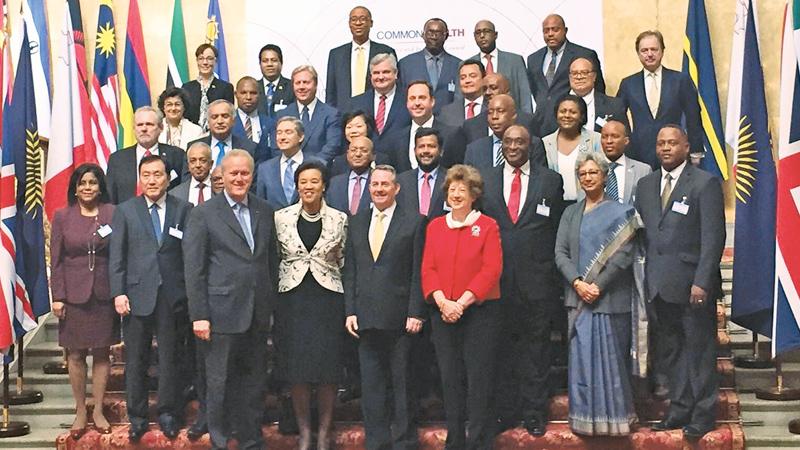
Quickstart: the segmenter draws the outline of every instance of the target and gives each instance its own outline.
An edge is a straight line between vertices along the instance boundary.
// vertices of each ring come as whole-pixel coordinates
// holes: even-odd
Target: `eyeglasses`
[[[584,70],[582,71],[570,71],[568,75],[574,78],[585,78],[595,72],[592,70]]]
[[[199,57],[197,57],[198,62],[214,62],[216,59],[216,57],[214,56],[201,57],[203,56]]]
[[[359,16],[357,17],[351,17],[349,18],[349,22],[355,24],[360,24],[369,22],[370,18],[367,16]]]
[[[593,177],[597,176],[601,174],[601,172],[597,170],[590,170],[586,171],[578,171],[577,174],[579,178],[583,178],[589,176],[589,177]]]

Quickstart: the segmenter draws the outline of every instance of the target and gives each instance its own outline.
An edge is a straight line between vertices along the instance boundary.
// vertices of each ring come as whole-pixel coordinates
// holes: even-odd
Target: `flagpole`
[[[3,358],[3,400],[2,421],[0,421],[0,438],[16,437],[26,435],[30,433],[30,427],[28,423],[23,421],[11,421],[10,418],[9,365],[5,358]],[[13,346],[9,351],[13,353]]]
[[[787,401],[800,400],[800,389],[789,388],[785,387],[783,381],[782,364],[780,358],[776,357],[774,360],[776,377],[776,385],[767,389],[756,389],[755,394],[758,399],[774,401]]]
[[[734,359],[734,367],[753,369],[766,369],[774,367],[774,363],[768,359],[765,359],[760,356],[758,333],[752,331],[752,355],[740,356],[736,356]]]
[[[40,390],[28,389],[24,389],[24,350],[21,344],[16,346],[18,350],[17,367],[16,393],[13,393],[7,396],[8,400],[11,405],[24,405],[28,404],[39,403],[43,401],[43,395]]]

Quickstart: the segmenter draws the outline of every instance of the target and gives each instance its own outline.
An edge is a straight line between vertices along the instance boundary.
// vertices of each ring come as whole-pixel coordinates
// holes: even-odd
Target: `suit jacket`
[[[287,292],[299,285],[308,271],[321,286],[333,292],[343,293],[341,270],[344,264],[344,250],[347,234],[347,215],[323,203],[321,211],[322,230],[319,238],[309,253],[297,230],[297,225],[302,207],[299,202],[275,212],[275,223],[278,242],[278,253],[280,257],[278,285],[278,292]]]
[[[351,69],[352,41],[330,50],[328,58],[325,98],[326,103],[335,108],[342,110],[348,110],[352,96],[351,89]],[[369,61],[376,55],[382,53],[388,53],[396,56],[395,50],[389,46],[381,43],[370,40],[370,45],[369,54],[365,62],[367,70],[365,84],[365,88],[371,87],[369,68]]]
[[[478,115],[471,119],[466,120],[461,127],[465,142],[468,144],[482,138],[490,135],[488,121],[488,110],[484,109]],[[516,124],[525,126],[531,135],[537,137],[541,137],[540,125],[538,121],[538,115],[528,113],[521,111],[517,111],[517,117]]]
[[[691,152],[704,152],[703,143],[703,134],[696,90],[689,76],[663,67],[659,106],[655,119],[652,115],[646,97],[643,70],[623,79],[619,86],[618,96],[630,112],[632,120],[631,149],[630,156],[651,166],[654,170],[660,166],[656,157],[655,146],[657,135],[662,126],[669,124],[680,124],[685,121]]]
[[[109,195],[112,204],[119,204],[135,196],[136,192],[138,169],[136,158],[136,145],[112,153],[109,158],[106,172]],[[170,179],[169,189],[173,188],[190,177],[185,152],[177,147],[159,143],[158,145],[159,153],[166,163],[167,175]]]
[[[254,158],[256,163],[270,159],[273,155],[273,149],[275,146],[273,136],[273,131],[275,128],[275,121],[265,113],[259,112],[259,123],[261,130],[261,134],[259,142],[255,143],[255,149]],[[254,142],[247,138],[245,127],[237,109],[234,124],[232,131],[233,136],[239,138],[236,140]]]
[[[696,285],[707,291],[709,301],[714,301],[721,291],[720,261],[724,247],[726,234],[723,198],[720,180],[708,173],[687,164],[673,188],[666,208],[661,211],[661,170],[656,171],[642,178],[638,185],[635,206],[643,221],[645,229],[646,275],[649,300],[659,296],[666,302],[684,304],[689,302],[691,285]],[[689,206],[685,215],[673,210],[674,204],[682,202]]]
[[[560,175],[549,169],[531,164],[530,174],[525,202],[522,206],[516,223],[512,222],[508,212],[507,204],[503,194],[503,166],[495,167],[484,171],[484,186],[483,207],[485,213],[495,219],[499,227],[503,251],[503,264],[504,270],[501,279],[501,292],[513,299],[513,292],[518,292],[525,298],[519,299],[525,302],[545,302],[552,305],[559,301],[561,283],[556,272],[554,249],[558,227],[563,206],[563,185]],[[545,216],[537,212],[537,205],[543,204],[550,207],[549,216]]]
[[[192,179],[190,176],[190,178],[171,190],[170,189],[168,193],[180,199],[189,202],[189,192],[191,187]],[[215,195],[212,190],[211,196],[215,196]]]
[[[187,119],[183,118],[181,121],[180,146],[177,146],[185,151],[186,151],[189,143],[201,137],[204,133],[201,127]],[[159,136],[158,141],[160,143],[168,144],[167,137],[167,127],[166,118],[162,122],[162,131]]]
[[[192,80],[182,85],[182,87],[186,92],[189,99],[189,103],[186,107],[184,116],[195,124],[199,124],[201,97],[202,92],[199,80]],[[226,81],[214,77],[206,94],[209,104],[216,100],[221,99],[227,100],[234,104],[234,89],[232,84]]]
[[[599,59],[594,50],[578,45],[566,40],[564,44],[564,51],[556,69],[552,86],[548,86],[544,73],[543,66],[546,54],[550,51],[546,45],[527,57],[528,76],[531,93],[536,102],[538,111],[540,105],[551,103],[569,92],[569,66],[575,59],[586,58],[594,64],[597,75],[595,86],[596,92],[605,93],[605,84]]]
[[[302,148],[305,155],[316,157],[328,164],[340,152],[340,148],[343,138],[343,133],[340,121],[340,114],[338,110],[318,100],[309,124],[305,129],[304,139],[302,143]],[[289,106],[276,114],[277,119],[287,116],[300,118],[300,113],[297,102],[292,102]]]
[[[297,202],[298,195],[295,189],[292,199],[287,199],[281,183],[280,162],[281,156],[276,156],[267,161],[260,163],[256,170],[257,178],[253,181],[256,185],[256,195],[265,200],[269,204],[271,208],[276,210]],[[304,154],[304,161],[308,160]]]
[[[369,238],[369,228],[373,212],[368,208],[351,217],[348,232],[345,264],[343,273],[346,315],[357,315],[359,329],[404,330],[407,317],[424,318],[426,310],[420,283],[420,274],[426,219],[412,210],[405,210],[399,204],[395,209],[377,259],[373,259]]]
[[[350,216],[350,198],[348,194],[349,181],[350,177],[350,170],[345,173],[339,174],[331,178],[326,189],[326,201],[329,206]],[[362,195],[360,197],[357,212],[366,210],[370,210],[371,199],[369,189],[370,173],[368,169],[364,174],[367,179],[361,182],[364,183]]]
[[[600,289],[601,297],[591,304],[584,303],[572,286],[572,282],[580,276],[577,270],[580,253],[581,224],[584,213],[585,199],[566,208],[562,217],[558,230],[555,251],[555,261],[563,277],[563,283],[565,302],[565,306],[575,308],[582,304],[582,308],[587,308],[594,313],[617,314],[631,312],[631,288],[633,281],[633,272],[631,268],[634,255],[634,245],[633,241],[628,242],[609,259],[594,281]]]
[[[523,57],[521,55],[504,51],[498,49],[498,54],[496,67],[500,67],[498,73],[502,74],[508,79],[510,87],[510,94],[514,100],[518,112],[525,112],[532,115],[533,109],[531,99],[531,94],[527,71]],[[483,62],[481,52],[474,55],[470,58]],[[459,89],[456,98],[463,98]]]
[[[255,246],[252,252],[249,247],[245,235],[225,194],[215,196],[193,210],[188,224],[183,245],[186,260],[193,262],[185,266],[189,304],[189,313],[191,321],[210,320],[212,333],[245,333],[252,325],[265,332],[268,328],[275,297],[275,231],[272,210],[267,203],[252,194],[248,194],[248,205],[252,232]]]
[[[406,171],[397,175],[397,182],[400,184],[401,188],[396,200],[399,206],[408,211],[419,211],[419,191],[418,186],[419,168]],[[442,188],[446,174],[446,170],[440,166],[435,169],[436,173],[436,180],[432,190],[431,200],[427,217],[431,219],[445,214],[445,196]]]
[[[243,137],[238,136],[232,132],[231,135],[231,145],[233,149],[242,149],[247,151],[254,159],[257,165],[259,162],[259,155],[256,150],[257,146],[254,142]],[[191,145],[195,142],[202,142],[210,146],[213,137],[209,134],[188,144]],[[214,161],[214,166],[216,166],[216,161]]]
[[[433,86],[435,102],[434,113],[438,113],[441,108],[448,104],[453,102],[455,92],[458,88],[459,82],[458,67],[461,61],[460,59],[444,51],[440,55],[442,58],[442,66],[437,85]],[[399,77],[405,89],[412,82],[418,80],[424,80],[431,81],[428,76],[427,66],[425,58],[425,49],[408,55],[399,61]]]
[[[626,156],[624,190],[622,199],[624,203],[632,205],[635,200],[636,188],[640,179],[652,172],[650,166],[639,161],[633,159]]]
[[[628,119],[624,103],[620,98],[608,96],[595,90],[594,95],[595,118],[592,124],[587,123],[586,128],[595,131],[599,133],[602,128],[597,122],[598,117],[607,120],[614,119],[622,122],[628,126]],[[544,104],[541,108],[537,107],[536,120],[540,125],[540,132],[545,136],[554,132],[558,129],[558,126],[554,112],[555,104],[559,98],[553,98],[552,100]]]
[[[409,157],[409,152],[411,124],[408,125],[393,132],[382,140],[382,145],[385,150],[390,153],[392,164],[399,173],[412,169]],[[450,167],[463,161],[465,149],[465,145],[463,136],[458,128],[452,127],[441,123],[438,119],[434,118],[432,126],[440,131],[444,142],[441,164],[446,167]]]
[[[329,168],[329,177],[333,178],[338,175],[345,174],[349,174],[351,169],[347,161],[346,154],[341,154],[333,159]],[[382,151],[374,151],[375,160],[373,165],[388,164],[392,163],[391,155]],[[346,147],[344,151],[346,152]]]
[[[483,175],[485,171],[494,168],[493,149],[494,136],[487,136],[470,143],[467,147],[464,163],[476,167]],[[531,136],[531,143],[529,149],[529,158],[532,165],[539,166],[546,166],[545,149],[541,140],[535,136]]]
[[[389,135],[394,131],[410,124],[411,118],[406,106],[406,93],[399,84],[397,85],[394,98],[385,120],[384,128],[382,133],[375,132],[370,138],[373,140],[374,147],[377,153],[384,150],[384,143],[385,137]],[[365,93],[352,98],[350,102],[350,111],[360,110],[364,111],[374,119],[375,115],[375,91],[369,88]]]
[[[443,123],[455,127],[461,127],[466,119],[466,108],[464,104],[463,96],[457,95],[453,102],[442,107],[436,117]],[[485,100],[481,108],[481,113],[487,105]]]
[[[184,258],[181,244],[192,205],[173,196],[167,194],[161,244],[157,240],[145,198],[141,196],[132,198],[118,205],[114,211],[110,246],[109,269],[110,294],[112,298],[121,295],[128,295],[132,315],[147,316],[154,312],[158,298],[168,302],[177,311],[186,307],[186,284],[184,280]]]
[[[547,166],[552,170],[559,172],[558,159],[558,145],[557,141],[558,135],[558,131],[546,136],[542,139],[547,160]],[[581,141],[575,150],[584,153],[589,152],[602,153],[599,133],[593,131],[589,132],[582,128],[581,133]],[[580,187],[578,177],[574,175],[573,180],[576,186],[577,199],[582,200],[585,194]]]
[[[110,204],[100,204],[95,226],[87,229],[86,220],[81,214],[79,205],[70,206],[57,210],[52,222],[50,250],[51,272],[50,281],[53,300],[76,304],[86,303],[93,297],[100,301],[110,301],[108,267],[108,260],[110,236],[93,235],[97,228],[111,223],[114,207]],[[94,270],[90,270],[90,257],[87,251],[87,246],[90,239],[94,244]]]
[[[263,77],[259,80],[258,85],[259,94],[258,101],[258,107],[259,113],[268,115],[274,117],[281,107],[287,107],[296,100],[293,92],[291,80],[280,75],[277,81],[277,86],[274,91],[272,104],[267,109],[267,100]]]

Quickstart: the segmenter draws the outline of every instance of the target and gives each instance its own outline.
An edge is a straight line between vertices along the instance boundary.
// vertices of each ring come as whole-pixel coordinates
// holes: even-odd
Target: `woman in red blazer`
[[[110,203],[104,175],[100,167],[93,164],[83,164],[76,169],[71,176],[67,193],[69,206],[56,211],[52,224],[50,252],[51,256],[51,284],[53,313],[59,318],[59,344],[67,350],[69,375],[76,404],[76,417],[71,429],[72,438],[79,439],[85,431],[88,422],[86,404],[86,356],[90,351],[93,357],[92,378],[92,392],[95,405],[102,405],[109,369],[109,347],[119,342],[119,321],[110,296],[108,273],[108,245],[112,231],[110,225],[114,207]],[[96,428],[103,434],[111,433],[111,428],[100,407],[93,409],[93,420]]]
[[[428,225],[421,272],[423,294],[428,302],[436,304],[439,314],[431,314],[432,336],[441,373],[448,433],[445,448],[491,449],[493,440],[490,400],[495,350],[499,329],[499,311],[496,304],[500,296],[499,282],[502,269],[502,251],[498,226],[493,219],[472,208],[482,193],[482,180],[477,170],[471,166],[456,165],[448,170],[443,187],[451,212],[435,219]],[[469,389],[462,383],[465,371]],[[469,430],[465,429],[465,418],[469,423]]]

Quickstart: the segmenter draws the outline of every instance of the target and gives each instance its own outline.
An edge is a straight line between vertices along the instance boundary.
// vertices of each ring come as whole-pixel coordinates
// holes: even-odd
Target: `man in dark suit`
[[[184,350],[180,343],[183,324],[188,323],[186,293],[186,287],[183,274],[184,261],[181,243],[192,204],[167,194],[168,179],[166,163],[158,154],[142,157],[139,167],[139,181],[143,195],[132,198],[118,205],[114,211],[109,257],[109,282],[116,311],[123,317],[123,334],[126,351],[125,379],[130,423],[129,437],[132,442],[138,442],[148,429],[148,390],[147,373],[153,336],[157,336],[158,348],[158,400],[159,426],[169,439],[175,438],[179,430],[178,417],[182,416],[180,399],[179,356]]]
[[[456,127],[462,126],[465,120],[473,118],[482,112],[485,99],[483,95],[483,78],[486,74],[483,64],[476,58],[462,61],[459,66],[459,93],[454,102],[441,108],[437,116],[445,124]]]
[[[212,154],[212,167],[219,165],[225,154],[235,149],[244,149],[256,159],[256,144],[248,139],[237,136],[233,134],[233,128],[236,117],[236,109],[232,103],[225,100],[217,100],[210,104],[208,110],[209,135],[205,136],[190,143],[189,147],[196,142],[202,142],[210,146]]]
[[[576,58],[583,57],[589,59],[597,70],[596,90],[605,94],[605,86],[600,63],[596,52],[568,41],[566,37],[568,29],[562,16],[555,14],[546,16],[542,24],[543,36],[546,46],[529,55],[527,59],[528,76],[531,92],[538,108],[542,105],[554,102],[569,91],[568,67]]]
[[[390,54],[396,57],[395,50],[387,45],[376,42],[370,40],[370,31],[373,24],[371,13],[365,6],[356,6],[350,11],[348,20],[352,41],[329,51],[325,95],[326,103],[333,107],[343,111],[348,110],[351,98],[363,94],[367,89],[370,77],[368,69],[368,64],[375,55],[382,53]]]
[[[256,146],[255,160],[257,164],[272,157],[272,149],[274,145],[272,134],[274,130],[274,120],[265,113],[259,112],[257,108],[258,96],[258,81],[249,76],[245,76],[237,82],[235,95],[237,105],[236,114],[232,131],[233,135],[253,142]]]
[[[487,112],[489,126],[492,131],[492,135],[478,139],[467,145],[464,163],[478,168],[482,174],[491,168],[503,165],[502,139],[505,131],[517,122],[517,114],[513,99],[508,94],[499,94],[494,96],[489,103]],[[528,140],[531,146],[529,157],[535,165],[545,165],[545,155],[542,141],[536,137],[531,137],[529,132]]]
[[[365,93],[353,98],[351,104],[351,111],[361,110],[372,116],[376,126],[376,134],[374,140],[376,151],[380,149],[384,138],[396,130],[408,125],[411,119],[405,104],[406,92],[397,86],[397,77],[398,73],[396,56],[386,53],[381,53],[370,59],[370,72],[372,89],[368,89]]]
[[[444,145],[444,155],[443,165],[449,166],[463,161],[465,146],[458,128],[447,126],[434,117],[433,113],[436,102],[432,95],[431,86],[426,81],[418,80],[409,85],[406,92],[406,106],[411,119],[411,124],[399,129],[382,139],[382,147],[391,152],[391,161],[396,170],[401,173],[407,170],[417,168],[417,162],[414,149],[414,137],[417,130],[422,127],[439,129]]]
[[[282,51],[279,46],[272,44],[266,44],[259,52],[259,59],[260,69],[263,76],[258,85],[259,92],[258,105],[259,113],[274,117],[276,113],[285,108],[295,100],[290,80],[282,76],[281,72],[283,61]]]
[[[375,158],[372,141],[366,137],[356,137],[350,143],[346,155],[349,171],[332,177],[326,190],[326,200],[328,205],[350,215],[354,215],[363,210],[369,209],[370,202],[368,186],[370,181],[370,171]]]
[[[216,449],[226,449],[231,430],[224,427],[227,421],[236,432],[240,449],[260,449],[264,446],[260,426],[264,403],[267,333],[274,304],[276,267],[274,257],[277,253],[274,234],[273,211],[266,202],[249,192],[255,164],[248,152],[233,150],[223,158],[222,167],[225,186],[223,195],[217,195],[196,209],[187,225],[184,247],[186,259],[193,262],[185,266],[190,317],[195,335],[207,343],[208,349],[205,359],[207,382],[207,417],[212,447]]]
[[[720,259],[724,248],[726,234],[722,188],[719,179],[687,163],[690,147],[687,136],[678,125],[666,125],[657,133],[656,152],[661,163],[660,168],[639,181],[635,203],[645,227],[647,299],[654,303],[657,316],[656,345],[662,349],[656,352],[656,357],[666,358],[661,364],[669,370],[670,408],[664,420],[653,426],[654,431],[683,428],[684,436],[696,440],[715,427],[718,380],[716,370],[716,301],[721,295]]]
[[[420,333],[425,315],[425,305],[421,291],[420,272],[426,219],[413,210],[406,210],[397,204],[396,196],[400,189],[394,167],[381,165],[372,170],[369,191],[374,208],[364,210],[351,218],[349,226],[343,280],[345,288],[346,330],[359,341],[358,350],[363,384],[362,405],[364,416],[367,449],[415,449],[419,444],[413,420],[409,360],[411,345],[410,335]]]
[[[692,158],[700,158],[704,153],[702,138],[703,134],[697,92],[690,78],[683,73],[668,69],[662,66],[664,47],[663,37],[659,31],[646,31],[639,34],[636,40],[636,46],[643,70],[627,77],[621,81],[617,95],[624,103],[632,118],[632,151],[628,155],[648,164],[655,170],[660,166],[655,153],[656,137],[662,127],[668,124],[679,124],[684,122],[687,130]]]
[[[304,139],[304,130],[302,122],[294,117],[283,117],[278,119],[275,133],[277,146],[281,154],[258,165],[256,176],[256,192],[259,197],[267,201],[272,208],[276,210],[297,202],[298,196],[294,180],[294,172],[307,158],[302,149],[302,143]]]
[[[419,167],[404,172],[397,177],[398,183],[403,187],[398,197],[398,202],[404,209],[418,211],[421,215],[432,218],[445,214],[445,198],[442,188],[445,176],[446,170],[440,166],[442,150],[442,140],[441,133],[435,128],[419,128],[415,135],[415,156]]]
[[[185,117],[189,120],[201,126],[205,132],[207,128],[207,117],[202,117],[201,109],[203,92],[200,79],[204,79],[208,80],[208,87],[205,93],[208,105],[217,100],[226,100],[233,103],[234,95],[234,90],[232,85],[228,82],[217,78],[214,74],[214,69],[218,55],[218,51],[213,45],[206,43],[202,43],[196,50],[195,54],[197,62],[199,77],[197,80],[192,80],[185,83],[181,86],[185,91],[189,99],[188,103],[185,107]]]
[[[604,153],[609,162],[609,172],[607,177],[605,190],[608,197],[626,204],[634,204],[636,187],[640,179],[652,172],[650,166],[626,156],[625,152],[630,141],[627,128],[624,123],[615,119],[611,119],[606,122],[601,131],[601,145]]]
[[[493,23],[487,20],[481,20],[476,23],[474,30],[474,39],[481,52],[470,58],[480,60],[486,69],[486,74],[501,73],[510,83],[510,94],[518,106],[518,112],[532,113],[531,92],[524,60],[521,55],[504,51],[497,49],[496,42],[498,34]]]
[[[140,194],[140,188],[138,166],[143,157],[154,154],[161,156],[167,167],[167,176],[170,189],[179,185],[181,181],[188,178],[188,171],[186,162],[185,153],[182,149],[165,144],[158,143],[158,137],[161,132],[163,119],[161,112],[149,106],[145,106],[137,109],[134,115],[134,131],[137,144],[112,153],[109,158],[107,167],[108,189],[111,203],[118,204]]]
[[[296,101],[292,103],[286,108],[277,113],[277,118],[289,116],[301,119],[304,129],[304,137],[302,148],[305,154],[316,158],[328,165],[339,152],[343,138],[340,122],[340,114],[338,110],[316,98],[317,88],[317,72],[311,65],[302,65],[292,70],[292,85]]]
[[[488,124],[488,119],[487,108],[483,108],[480,114],[471,119],[467,119],[461,126],[461,133],[466,144],[473,142],[478,139],[491,135],[492,132]],[[509,81],[501,73],[488,74],[483,78],[484,96],[484,105],[488,105],[494,95],[505,94],[511,95]],[[524,126],[528,129],[531,136],[541,137],[540,128],[535,115],[528,112],[517,110],[517,116],[516,123]]]
[[[500,229],[504,260],[501,281],[502,303],[504,312],[499,360],[498,388],[496,401],[499,431],[515,427],[520,411],[527,429],[533,436],[543,436],[547,420],[549,387],[548,378],[550,366],[550,340],[551,316],[560,306],[559,302],[562,285],[556,271],[554,250],[557,230],[563,208],[563,181],[559,174],[547,168],[532,163],[529,158],[530,136],[526,128],[519,125],[512,125],[506,130],[502,142],[502,150],[505,160],[501,165],[484,171],[484,211],[496,220]]]
[[[426,80],[433,87],[432,91],[435,99],[435,112],[453,101],[458,81],[458,66],[460,59],[444,51],[444,44],[450,34],[446,22],[439,18],[432,18],[425,23],[423,33],[425,48],[415,53],[410,54],[401,59],[399,63],[400,73],[400,79],[406,88],[416,80]]]

